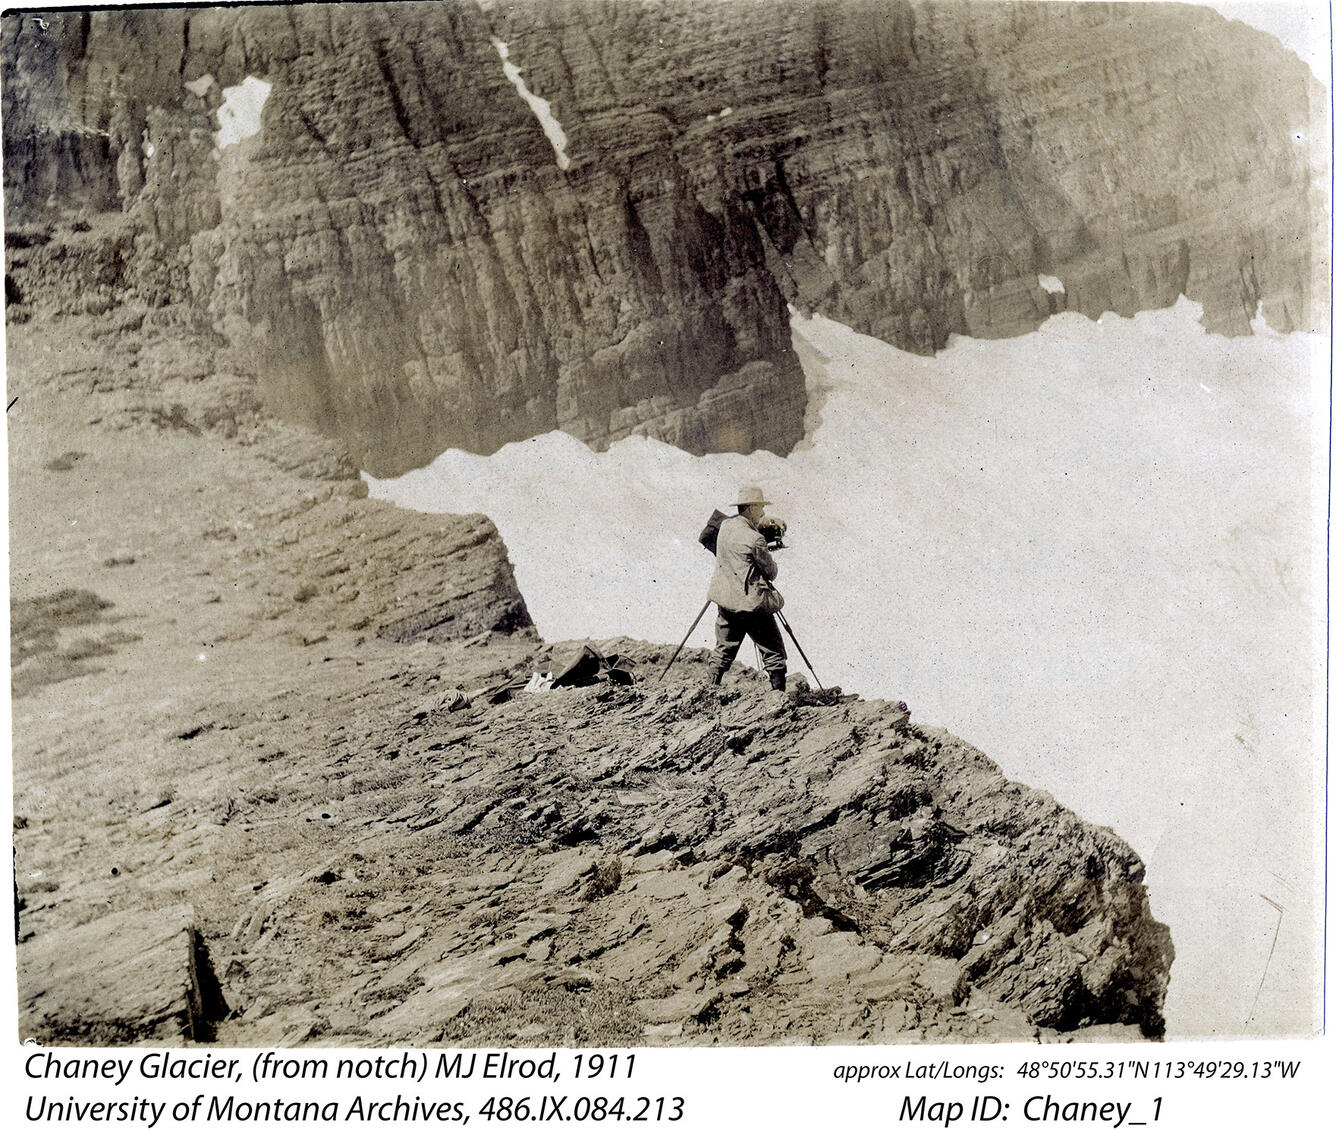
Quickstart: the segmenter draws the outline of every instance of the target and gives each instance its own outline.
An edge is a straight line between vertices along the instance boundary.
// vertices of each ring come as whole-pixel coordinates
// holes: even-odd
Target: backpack
[[[715,508],[698,538],[699,543],[712,555],[716,554],[718,534],[722,521],[727,520],[728,515],[726,515]]]

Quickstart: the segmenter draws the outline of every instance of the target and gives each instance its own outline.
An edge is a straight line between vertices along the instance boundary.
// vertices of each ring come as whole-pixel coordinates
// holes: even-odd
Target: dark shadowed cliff
[[[596,445],[644,432],[693,451],[787,449],[800,438],[805,395],[788,336],[786,303],[815,309],[900,346],[930,352],[953,332],[1007,336],[1033,327],[1060,304],[1094,315],[1169,304],[1181,292],[1203,303],[1209,328],[1242,334],[1259,308],[1278,330],[1311,326],[1325,269],[1312,254],[1316,215],[1304,140],[1322,95],[1305,67],[1270,39],[1207,9],[1160,5],[776,2],[611,3],[571,0],[506,5],[460,2],[31,14],[4,20],[5,191],[10,222],[40,227],[74,208],[102,214],[79,254],[79,284],[39,247],[27,252],[29,273],[52,278],[33,308],[95,310],[128,282],[142,303],[185,302],[228,341],[233,370],[255,375],[272,410],[345,440],[362,466],[382,475],[423,463],[450,445],[482,451],[556,427]],[[222,90],[250,74],[272,84],[259,135],[217,153],[212,139]],[[502,70],[498,41],[566,131],[567,169]],[[1063,281],[1066,301],[1039,286],[1040,273]]]

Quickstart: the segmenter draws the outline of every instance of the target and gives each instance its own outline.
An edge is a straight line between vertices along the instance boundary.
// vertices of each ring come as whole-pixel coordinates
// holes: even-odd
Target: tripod
[[[816,675],[815,670],[798,640],[789,622],[780,610],[774,614],[777,618],[781,627],[787,633],[816,682],[818,689],[824,692],[826,690]],[[660,676],[660,681],[665,677],[693,632],[705,614],[710,604],[707,600],[674,652]]]
[[[798,640],[789,622],[782,612],[775,613],[781,626],[787,633],[794,644],[816,683],[819,690],[823,692],[826,690],[816,675],[815,670]]]
[[[710,605],[710,601],[707,600],[693,621],[690,627],[672,655],[667,665],[661,674],[660,681],[665,677],[680,653],[686,642],[694,631]]]

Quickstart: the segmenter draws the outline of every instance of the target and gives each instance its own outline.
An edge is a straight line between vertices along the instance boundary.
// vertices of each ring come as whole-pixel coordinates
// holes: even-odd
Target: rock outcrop
[[[1038,1027],[1068,1030],[1099,1024],[1132,1024],[1153,1037],[1163,1031],[1162,998],[1173,954],[1167,930],[1150,916],[1140,859],[1111,832],[1086,825],[1044,794],[1007,781],[986,757],[944,732],[913,725],[903,705],[805,693],[772,697],[753,679],[719,691],[704,685],[707,663],[700,653],[668,684],[522,694],[505,704],[458,710],[430,699],[398,723],[354,723],[343,746],[398,749],[400,761],[422,769],[419,794],[401,822],[427,841],[462,838],[474,849],[505,853],[506,889],[480,908],[503,906],[509,915],[480,933],[465,933],[472,895],[414,910],[414,922],[452,944],[449,986],[457,992],[474,953],[485,963],[464,1004],[486,1000],[508,945],[536,985],[575,967],[640,993],[644,1015],[757,1042],[784,1033],[795,993],[822,993],[834,1006],[817,1019],[824,1035],[853,1004],[875,1035],[946,1020],[959,1008],[1006,1007]],[[430,1008],[438,954],[420,961],[422,986],[393,1017],[398,1024]],[[604,650],[636,655],[656,674],[668,650],[619,641]],[[916,1010],[908,1023],[887,1021],[888,1004],[908,999]],[[572,851],[557,862],[508,852],[515,841],[542,854]],[[540,672],[571,652],[558,647],[533,657]]]
[[[1269,38],[1202,7],[888,2],[868,0],[597,3],[575,0],[499,5],[461,1],[443,4],[347,5],[12,15],[5,19],[5,188],[10,221],[42,223],[70,207],[125,214],[82,254],[104,283],[84,295],[61,285],[22,299],[39,310],[103,303],[101,289],[129,283],[144,303],[190,302],[228,342],[233,370],[257,376],[272,410],[346,441],[361,467],[384,475],[422,464],[450,445],[482,451],[556,427],[598,446],[639,431],[696,451],[789,449],[802,434],[803,379],[789,343],[786,304],[815,309],[900,346],[931,352],[953,332],[1006,336],[1031,328],[1062,304],[1094,316],[1170,304],[1181,292],[1203,303],[1209,328],[1243,334],[1258,309],[1282,332],[1320,320],[1326,271],[1313,236],[1323,223],[1302,138],[1320,133],[1321,92],[1305,67]],[[250,74],[273,85],[258,135],[216,153],[212,137],[222,90]],[[566,167],[502,70],[500,42],[567,135]],[[1046,292],[1039,275],[1059,277],[1066,293]]]
[[[19,966],[19,984],[36,1010],[26,1018],[25,1030],[33,1036],[95,1046],[131,1045],[149,1042],[206,1042],[213,1039],[214,1023],[229,1013],[203,941],[188,910],[172,906],[156,911],[109,912],[63,934],[59,951],[25,954]]]
[[[11,470],[38,469],[11,501],[11,543],[31,556],[12,560],[12,678],[15,695],[76,675],[100,671],[105,658],[142,635],[115,597],[82,588],[67,575],[46,570],[56,550],[45,549],[41,526],[74,484],[87,490],[108,481],[128,493],[148,491],[155,453],[167,439],[178,465],[163,462],[161,477],[207,481],[197,508],[181,510],[172,538],[192,561],[204,562],[195,584],[165,581],[163,595],[213,615],[204,645],[241,641],[263,630],[310,645],[339,630],[400,642],[412,638],[465,640],[497,634],[537,639],[504,546],[493,524],[483,516],[413,515],[367,497],[366,485],[343,449],[306,429],[289,426],[264,413],[253,379],[215,371],[222,341],[191,330],[189,313],[168,307],[128,309],[10,327],[7,345]],[[137,530],[155,527],[135,514],[131,527],[103,535],[81,554],[113,583],[173,574],[137,545]],[[70,417],[54,436],[68,442],[108,432],[120,448],[147,448],[142,462],[109,465],[96,442],[50,454],[36,452],[44,435],[16,415],[44,403]],[[31,488],[39,481],[50,488],[50,498]]]

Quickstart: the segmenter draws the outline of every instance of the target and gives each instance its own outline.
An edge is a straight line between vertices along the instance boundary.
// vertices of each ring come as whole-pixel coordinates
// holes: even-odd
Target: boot
[[[717,668],[712,671],[709,683],[713,686],[720,686],[722,682],[724,672],[725,671]]]
[[[770,685],[773,690],[781,691],[785,691],[786,687],[786,675],[782,672],[773,672],[769,674]]]

